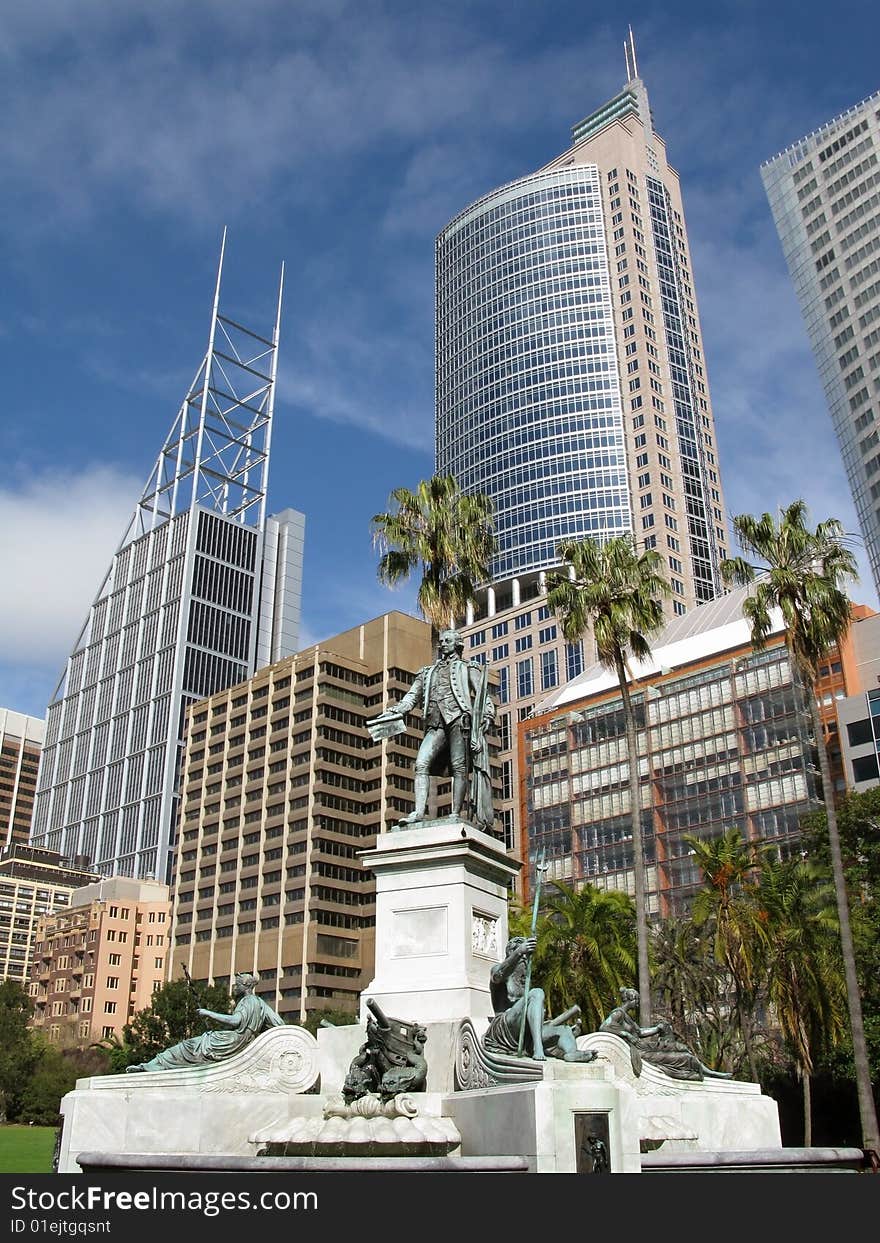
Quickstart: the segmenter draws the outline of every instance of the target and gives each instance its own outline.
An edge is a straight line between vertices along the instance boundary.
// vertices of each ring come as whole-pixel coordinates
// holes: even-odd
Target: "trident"
[[[535,934],[543,875],[549,870],[549,865],[545,862],[546,852],[546,847],[542,847],[540,859],[536,864],[536,880],[533,904],[530,936],[534,938]],[[528,997],[532,965],[532,956],[530,956],[527,963],[523,997],[523,1006],[520,1030],[517,1049],[517,1053],[520,1057],[523,1051],[526,1021]]]

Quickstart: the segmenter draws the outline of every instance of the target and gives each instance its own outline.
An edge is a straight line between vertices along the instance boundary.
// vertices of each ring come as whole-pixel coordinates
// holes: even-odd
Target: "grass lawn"
[[[52,1158],[55,1139],[55,1128],[23,1125],[0,1125],[0,1173],[51,1173]]]

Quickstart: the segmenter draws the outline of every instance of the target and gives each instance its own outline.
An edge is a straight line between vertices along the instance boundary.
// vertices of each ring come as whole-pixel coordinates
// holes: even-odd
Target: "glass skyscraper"
[[[660,552],[672,591],[666,610],[673,617],[720,594],[719,566],[729,547],[713,418],[678,175],[667,162],[664,142],[655,131],[646,89],[634,70],[619,95],[573,128],[571,146],[542,169],[485,195],[448,224],[436,241],[436,469],[454,475],[465,492],[483,491],[494,501],[499,549],[490,575],[465,623],[470,657],[487,663],[498,672],[502,825],[508,845],[525,858],[524,830],[519,821],[516,727],[541,699],[594,662],[592,638],[566,643],[545,601],[546,571],[558,567],[557,546],[562,539],[604,538],[631,533],[638,547]]]
[[[880,162],[880,95],[879,91],[762,164],[761,174],[824,389],[876,588],[880,591]]]
[[[300,606],[304,517],[293,510],[267,517],[266,500],[281,299],[270,339],[219,314],[219,273],[207,351],[96,596],[48,709],[31,838],[31,844],[90,860],[97,873],[165,880],[175,839],[186,706],[251,676],[255,669],[295,652]]]
[[[515,604],[557,560],[560,539],[613,536],[632,531],[638,544],[662,552],[673,589],[673,612],[713,598],[720,588],[718,567],[727,539],[710,402],[677,174],[666,163],[664,144],[653,128],[645,87],[634,77],[615,99],[573,129],[573,146],[543,169],[486,195],[451,221],[436,242],[436,460],[438,472],[453,474],[464,491],[483,491],[494,500],[499,550],[491,572],[495,608],[505,597]]]

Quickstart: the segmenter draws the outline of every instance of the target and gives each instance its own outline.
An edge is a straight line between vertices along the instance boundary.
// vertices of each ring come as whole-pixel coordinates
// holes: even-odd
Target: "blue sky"
[[[631,21],[656,123],[682,181],[729,512],[762,511],[803,495],[815,521],[833,514],[855,531],[855,519],[816,373],[760,181],[760,162],[879,88],[880,11],[874,2],[646,4],[632,0],[627,9],[567,0],[412,3],[402,0],[125,0],[5,0],[0,25],[0,352],[3,380],[0,503],[0,705],[40,717],[135,501],[205,349],[220,233],[229,226],[223,305],[226,314],[258,328],[271,325],[279,263],[287,267],[269,509],[294,506],[307,514],[302,641],[312,643],[393,607],[412,610],[413,591],[389,592],[378,584],[367,522],[397,485],[413,486],[433,471],[433,238],[451,217],[485,191],[536,169],[568,146],[570,127],[618,91],[625,77],[622,42]],[[853,597],[878,606],[866,568]]]

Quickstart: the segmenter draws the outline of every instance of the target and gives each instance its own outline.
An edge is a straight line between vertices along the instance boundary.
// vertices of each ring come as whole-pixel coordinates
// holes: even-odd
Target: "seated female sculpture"
[[[729,1079],[732,1074],[713,1070],[704,1065],[666,1021],[642,1028],[629,1012],[639,1006],[639,994],[635,990],[625,988],[621,990],[622,1004],[611,1011],[601,1023],[599,1030],[613,1034],[626,1041],[630,1047],[633,1070],[636,1075],[641,1074],[642,1060],[663,1071],[671,1077],[684,1080],[701,1080],[705,1077]]]
[[[200,1008],[196,1011],[199,1017],[211,1019],[224,1025],[228,1030],[212,1030],[184,1040],[165,1050],[146,1062],[126,1067],[126,1072],[155,1071],[208,1064],[228,1058],[241,1051],[266,1027],[285,1025],[279,1015],[254,992],[257,978],[249,973],[239,973],[235,977],[230,994],[238,1000],[232,1014],[223,1014]]]

